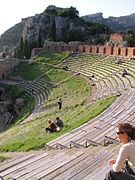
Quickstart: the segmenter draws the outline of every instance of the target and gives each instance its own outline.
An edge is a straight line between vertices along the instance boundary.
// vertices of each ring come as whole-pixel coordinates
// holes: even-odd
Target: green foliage
[[[9,99],[14,103],[15,99],[22,97],[25,95],[25,91],[23,89],[16,87],[18,86],[11,86],[13,85],[9,86],[5,89],[5,96]]]
[[[103,37],[101,37],[97,35],[98,36],[96,36],[92,39],[92,43],[95,45],[102,44],[104,43]]]
[[[81,32],[81,31],[77,29],[72,29],[74,30],[69,30],[67,33],[66,31],[63,37],[65,42],[76,41],[84,41],[85,34],[84,36],[83,32]]]
[[[41,32],[41,28],[40,28],[38,36],[38,47],[41,48],[42,47],[42,43]]]
[[[125,39],[128,43],[128,46],[133,47],[134,47],[135,43],[135,34],[134,33],[131,29],[127,29],[125,33]]]
[[[71,7],[64,10],[58,13],[60,14],[57,15],[64,17],[70,17],[72,19],[78,18],[79,16],[79,12],[75,9],[77,8],[75,8],[71,6]]]
[[[21,38],[19,47],[15,50],[15,52],[14,56],[18,58],[24,58],[24,55],[28,60],[30,58],[31,54],[31,50],[34,48],[38,47],[38,43],[33,41],[31,42],[32,41],[28,42],[27,39],[24,43],[22,36]]]
[[[53,8],[49,9],[51,8],[45,8],[47,9],[43,12],[46,13],[53,15],[57,15],[58,13],[59,12],[55,9],[57,8]]]
[[[5,156],[0,155],[0,162],[1,162],[7,159]]]
[[[34,97],[31,97],[33,96],[27,94],[24,90],[25,89],[20,88],[16,86],[11,85],[5,88],[5,93],[4,93],[6,98],[13,104],[15,104],[15,100],[18,98],[20,98],[24,99],[24,105],[22,109],[21,108],[21,113],[17,119],[16,118],[15,122],[19,121],[19,122],[23,120],[30,114],[34,107]],[[10,107],[10,110],[11,108],[13,112],[14,111],[14,107]]]

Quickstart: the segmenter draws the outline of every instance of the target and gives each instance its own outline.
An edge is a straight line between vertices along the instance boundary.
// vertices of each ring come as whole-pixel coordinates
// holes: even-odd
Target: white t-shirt
[[[135,172],[135,140],[131,140],[131,141],[127,143],[122,145],[122,147],[121,147],[117,158],[115,164],[114,163],[112,167],[115,173],[116,172],[122,171],[123,166],[126,160],[127,159],[130,165],[134,172]]]

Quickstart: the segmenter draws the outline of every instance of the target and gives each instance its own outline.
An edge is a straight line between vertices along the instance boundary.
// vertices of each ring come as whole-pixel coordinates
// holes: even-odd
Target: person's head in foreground
[[[127,123],[120,123],[119,125],[118,123],[117,131],[117,133],[116,131],[118,141],[125,143],[127,143],[132,140],[135,139],[135,129],[131,124]]]

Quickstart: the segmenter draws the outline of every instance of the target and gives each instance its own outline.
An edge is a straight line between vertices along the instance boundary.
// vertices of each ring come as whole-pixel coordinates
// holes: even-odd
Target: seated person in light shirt
[[[118,141],[122,143],[123,143],[122,147],[120,148],[119,153],[116,159],[114,159],[110,160],[109,164],[112,166],[112,170],[107,173],[105,179],[103,180],[135,180],[135,127],[128,123],[120,123],[122,124],[118,124],[117,130],[116,132]]]

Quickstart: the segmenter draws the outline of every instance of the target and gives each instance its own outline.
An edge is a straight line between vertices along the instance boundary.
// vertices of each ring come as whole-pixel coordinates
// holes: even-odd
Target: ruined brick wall
[[[32,50],[32,54],[31,57],[32,57],[38,53],[44,51],[54,51],[58,52],[67,51],[77,52],[89,54],[91,53],[94,54],[103,54],[105,55],[124,56],[122,57],[126,56],[128,57],[135,56],[135,47],[130,48],[125,47],[113,46],[100,45],[98,46],[82,44],[77,42],[69,42],[68,44],[61,42],[48,42],[46,41],[43,48],[35,48]],[[123,36],[116,33],[112,35],[111,34],[110,40],[111,38],[117,40],[119,40],[117,39],[123,40]]]
[[[110,35],[110,41],[124,41],[124,36],[122,34],[116,33],[114,33]]]
[[[22,61],[14,58],[10,58],[6,60],[4,59],[0,59],[0,79],[3,79],[8,77],[14,68],[16,66]]]

